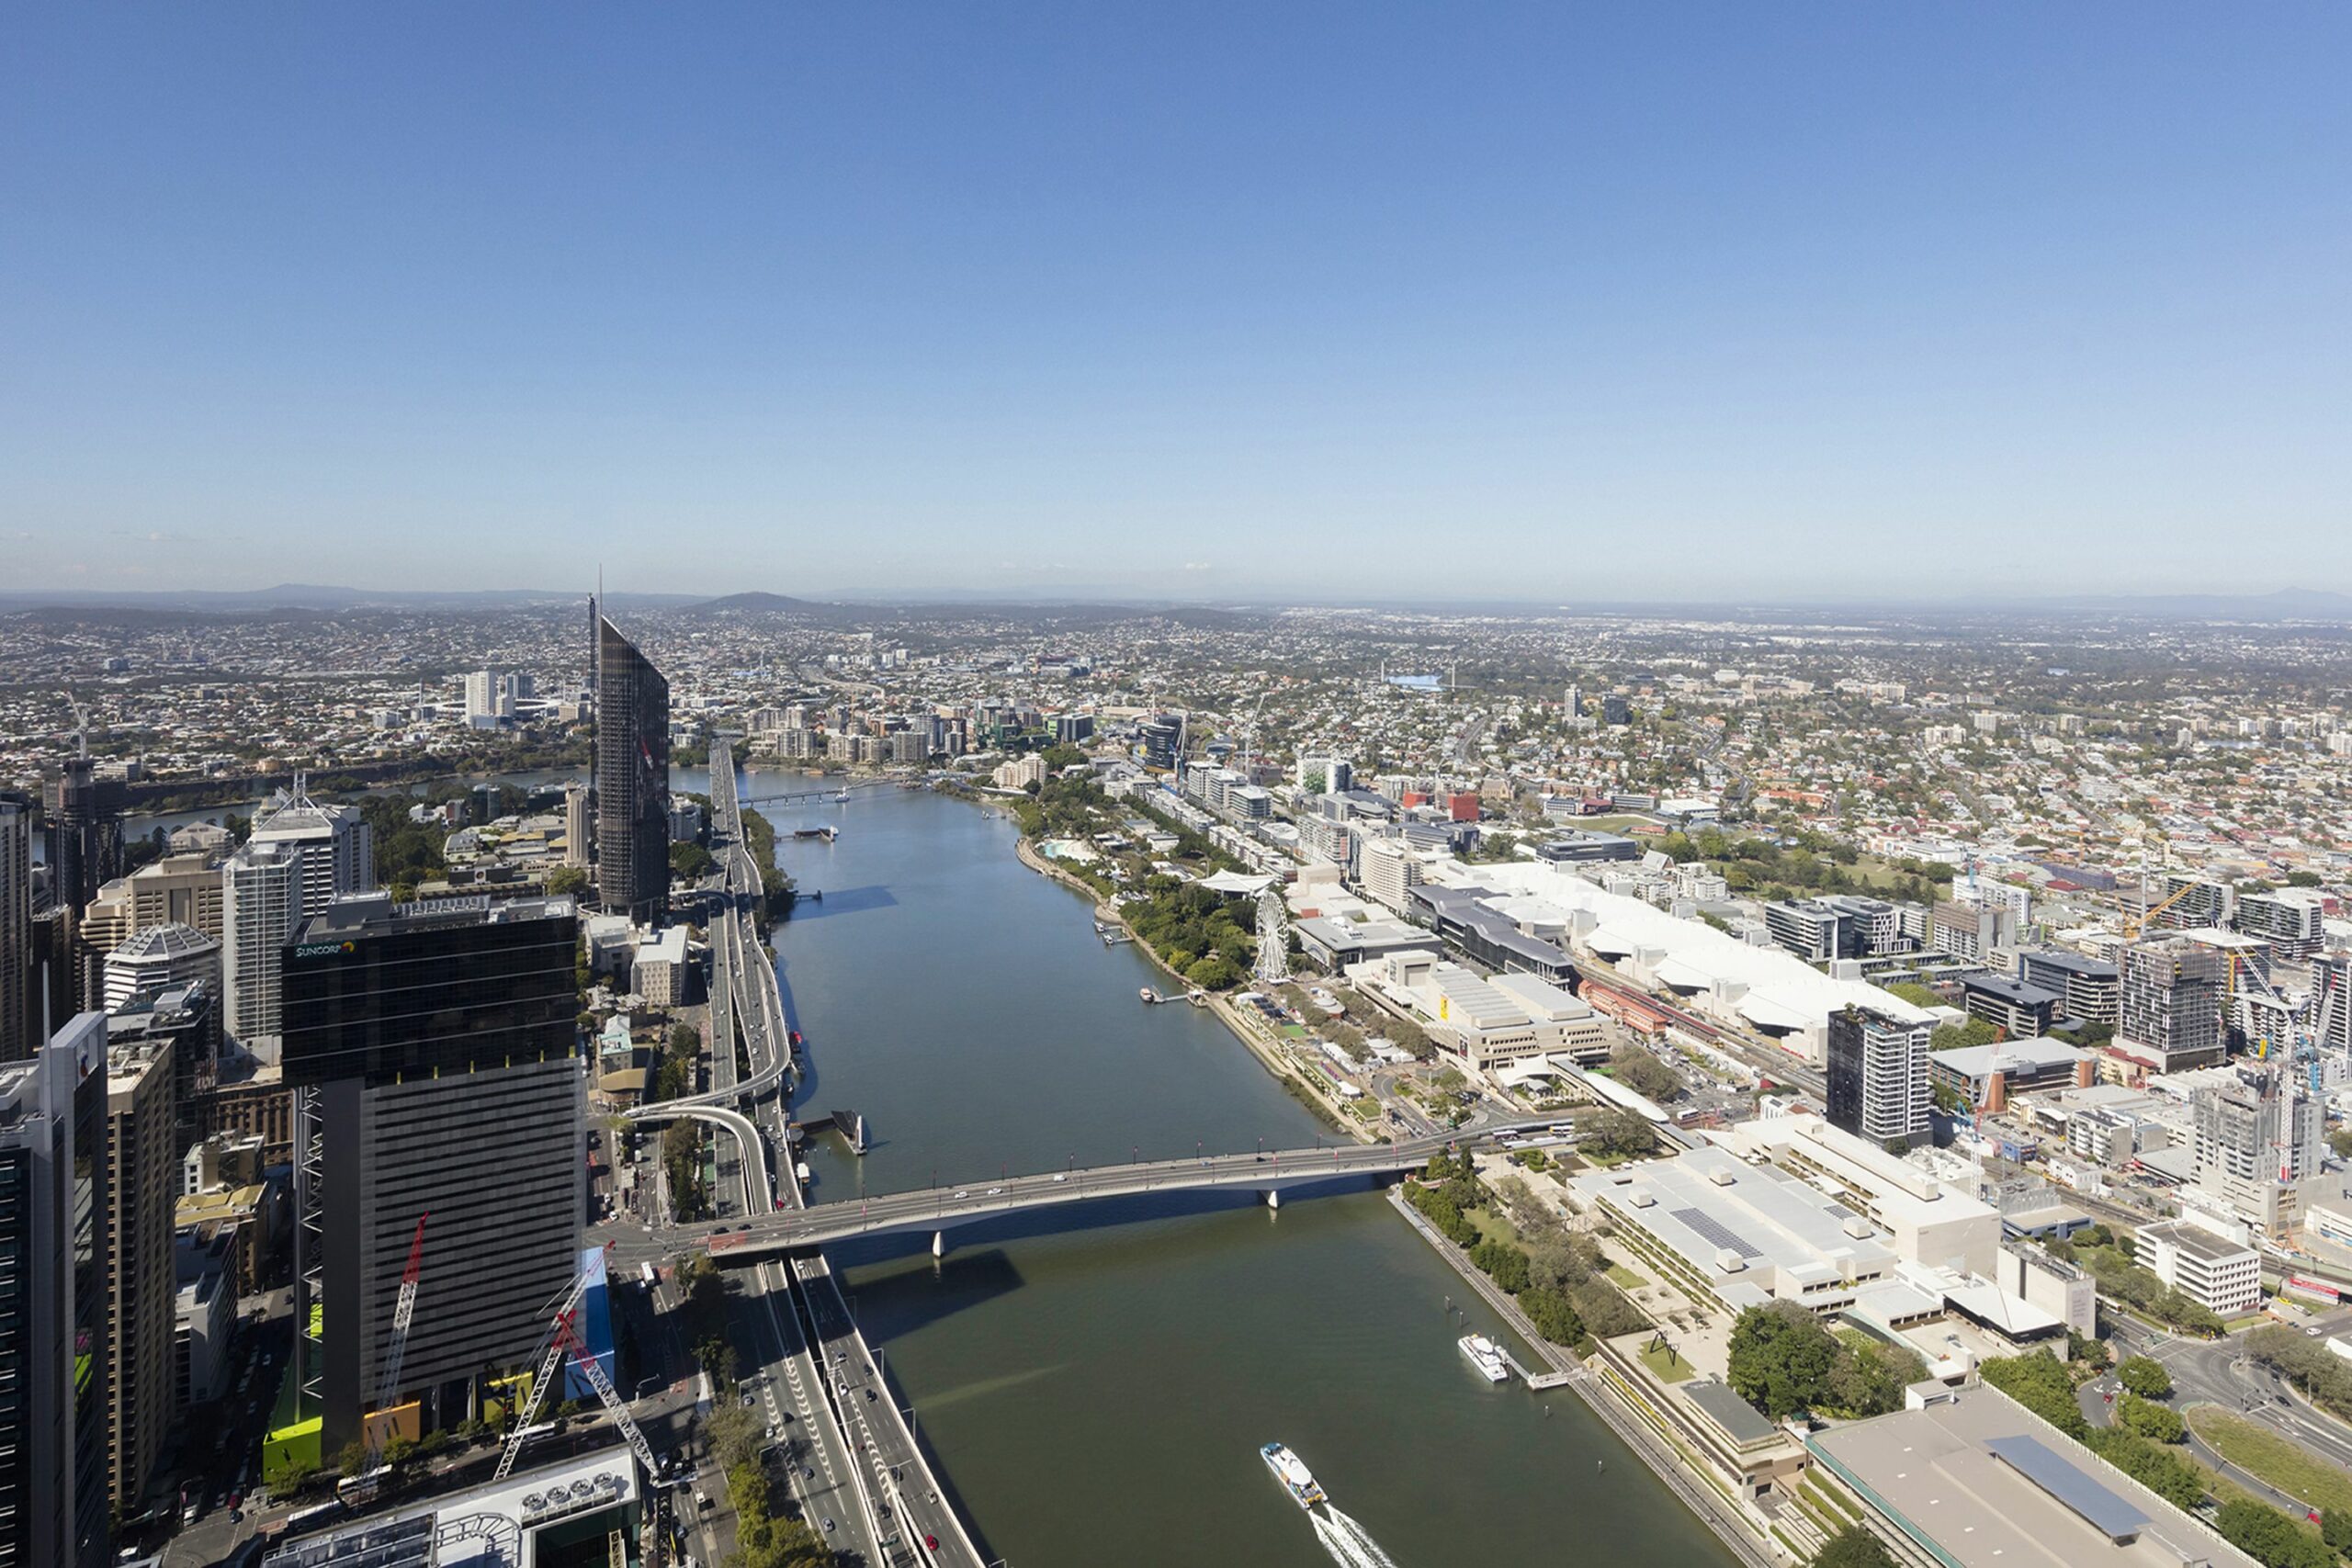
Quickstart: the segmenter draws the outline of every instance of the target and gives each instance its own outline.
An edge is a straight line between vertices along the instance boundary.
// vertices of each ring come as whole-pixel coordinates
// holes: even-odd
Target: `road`
[[[2171,1336],[2136,1320],[2118,1320],[2111,1331],[2119,1352],[2149,1355],[2165,1364],[2175,1382],[2174,1405],[2182,1410],[2204,1402],[2235,1412],[2294,1443],[2326,1462],[2352,1470],[2352,1428],[2317,1411],[2301,1398],[2279,1374],[2245,1354],[2243,1334],[2210,1340]],[[2193,1444],[2200,1460],[2226,1472],[2233,1479],[2286,1506],[2291,1500],[2224,1461],[2199,1440]],[[2317,1325],[2329,1332],[2341,1331],[2343,1314],[2334,1314]]]

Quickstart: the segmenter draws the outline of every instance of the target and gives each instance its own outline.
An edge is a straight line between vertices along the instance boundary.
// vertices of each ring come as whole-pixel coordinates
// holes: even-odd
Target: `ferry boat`
[[[1149,987],[1144,987],[1139,989],[1139,999],[1147,1004],[1155,1004],[1163,1000],[1160,995],[1153,988]]]
[[[836,790],[831,798],[835,804],[846,804],[850,798],[849,792],[845,789]]]
[[[1510,1375],[1509,1365],[1499,1347],[1483,1335],[1473,1334],[1460,1337],[1457,1343],[1462,1353],[1489,1382],[1499,1383],[1508,1381]]]
[[[1306,1466],[1286,1446],[1277,1442],[1264,1445],[1260,1451],[1269,1468],[1303,1509],[1311,1509],[1315,1505],[1328,1501],[1326,1495]]]

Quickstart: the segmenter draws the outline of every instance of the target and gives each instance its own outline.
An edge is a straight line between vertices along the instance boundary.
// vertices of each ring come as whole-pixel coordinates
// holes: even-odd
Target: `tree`
[[[2028,1354],[1986,1359],[1981,1366],[1981,1377],[2067,1435],[2081,1441],[2088,1428],[2075,1399],[2074,1385],[2062,1365],[2046,1350]]]
[[[2173,1382],[2167,1370],[2161,1362],[2143,1355],[2133,1355],[2124,1359],[2116,1369],[2117,1380],[2131,1393],[2144,1399],[2162,1399],[2169,1396],[2173,1391]]]
[[[2268,1568],[2333,1568],[2333,1554],[2322,1540],[2299,1526],[2294,1519],[2282,1511],[2245,1497],[2224,1503],[2216,1517],[2214,1525],[2223,1538]]]
[[[1802,1303],[1778,1301],[1743,1311],[1734,1325],[1729,1343],[1728,1381],[1736,1392],[1770,1418],[1780,1419],[1804,1410],[1824,1396],[1840,1348],[1832,1333]]]
[[[1617,1049],[1611,1057],[1610,1067],[1613,1076],[1636,1092],[1653,1100],[1663,1100],[1679,1092],[1683,1087],[1680,1077],[1651,1053],[1634,1044]]]
[[[1814,1559],[1815,1568],[1896,1568],[1895,1561],[1883,1543],[1862,1525],[1853,1524],[1848,1526],[1827,1542]]]
[[[1619,1107],[1605,1107],[1577,1122],[1577,1148],[1602,1157],[1631,1156],[1650,1153],[1656,1146],[1656,1133],[1647,1121],[1638,1113]]]
[[[585,869],[572,866],[563,866],[551,871],[546,880],[546,892],[555,896],[576,895],[584,891],[588,885],[588,874]]]
[[[2341,1555],[2352,1558],[2352,1512],[2335,1509],[2324,1509],[2322,1514],[2321,1529],[2323,1540]]]
[[[1385,1035],[1396,1047],[1420,1060],[1428,1060],[1432,1053],[1426,1032],[1414,1020],[1399,1018],[1389,1021],[1385,1026]]]
[[[1546,1339],[1564,1346],[1573,1346],[1585,1337],[1585,1325],[1571,1302],[1557,1289],[1532,1285],[1518,1294],[1519,1304],[1537,1331]]]
[[[2001,1036],[1998,1027],[1982,1018],[1971,1018],[1963,1023],[1939,1025],[1930,1035],[1929,1047],[1932,1053],[1957,1048],[1994,1044]]]
[[[2168,1407],[2127,1391],[2115,1408],[2115,1418],[2127,1429],[2156,1442],[2177,1443],[2186,1439],[2186,1427],[2182,1416]]]

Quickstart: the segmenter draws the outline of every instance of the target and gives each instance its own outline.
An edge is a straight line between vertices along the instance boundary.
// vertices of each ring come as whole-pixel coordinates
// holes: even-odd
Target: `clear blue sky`
[[[2106,5],[95,5],[12,9],[0,59],[0,581],[48,586],[583,586],[790,592],[937,590],[1697,597],[1725,592],[2352,587],[2352,6]]]

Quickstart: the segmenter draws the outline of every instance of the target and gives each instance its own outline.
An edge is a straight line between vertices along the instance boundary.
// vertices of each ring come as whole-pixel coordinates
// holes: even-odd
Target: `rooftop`
[[[2184,1513],[2062,1436],[1989,1387],[1939,1396],[1924,1406],[1815,1433],[1806,1444],[1839,1478],[1858,1487],[1944,1562],[1958,1568],[2179,1568],[2204,1562],[2220,1568],[2252,1568],[2253,1560],[2221,1540]]]

